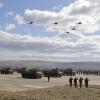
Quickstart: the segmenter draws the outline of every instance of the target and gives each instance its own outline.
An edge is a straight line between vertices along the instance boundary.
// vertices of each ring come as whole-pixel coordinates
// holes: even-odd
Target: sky
[[[100,61],[100,16],[100,0],[48,0],[0,0],[0,60],[37,60],[58,61],[67,61],[65,62],[72,61]]]

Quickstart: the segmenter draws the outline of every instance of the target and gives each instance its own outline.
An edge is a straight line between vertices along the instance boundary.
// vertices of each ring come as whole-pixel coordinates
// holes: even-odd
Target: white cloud
[[[14,12],[10,11],[5,14],[8,16],[13,16],[14,14]]]
[[[62,8],[59,12],[49,11],[44,11],[33,9],[34,10],[26,9],[23,16],[17,14],[15,18],[19,25],[20,24],[27,24],[31,22],[32,20],[33,24],[34,25],[44,27],[46,31],[54,32],[59,33],[54,37],[33,37],[29,35],[23,35],[25,36],[14,34],[13,34],[1,31],[0,34],[0,48],[10,51],[20,52],[20,54],[24,55],[26,55],[22,53],[29,52],[29,54],[32,54],[32,56],[39,56],[46,57],[47,59],[47,55],[49,57],[59,58],[57,59],[64,57],[65,59],[69,57],[77,57],[75,58],[80,57],[82,60],[82,57],[86,58],[95,57],[98,55],[96,54],[100,55],[100,43],[99,45],[100,39],[100,35],[95,35],[94,33],[97,31],[100,31],[100,2],[99,0],[95,0],[95,2],[92,0],[78,0],[73,3],[69,5]],[[90,33],[93,33],[92,37],[90,34],[89,36]],[[89,33],[88,36],[87,33],[88,33]],[[26,56],[28,56],[27,53]]]
[[[55,6],[51,9],[54,11],[59,11],[62,7],[62,5],[58,5],[56,6]]]
[[[5,24],[7,25],[2,25],[0,28],[0,29],[5,31],[9,31],[15,28],[16,28],[15,24]]]
[[[46,28],[47,31],[62,33],[65,33],[67,31],[71,31],[71,27],[75,27],[76,30],[73,32],[78,33],[93,33],[100,30],[100,17],[99,19],[100,13],[100,7],[98,3],[99,1],[97,0],[97,2],[95,1],[96,3],[91,2],[91,0],[78,0],[73,3],[67,6],[62,8],[59,12],[42,11],[38,10],[32,10],[26,9],[24,15],[22,16],[17,16],[17,21],[23,23],[21,22],[30,23],[28,22],[33,21],[34,23],[34,25],[38,25]],[[81,22],[83,23],[80,25],[76,23]],[[59,24],[52,24],[56,22]]]
[[[42,60],[42,57],[44,57],[43,59],[48,57],[53,58],[51,57],[56,58],[58,57],[58,59],[62,58],[63,56],[63,58],[74,57],[82,57],[82,56],[86,57],[90,57],[92,54],[90,53],[96,52],[100,52],[100,48],[98,48],[98,46],[100,47],[100,45],[97,43],[100,41],[96,41],[97,37],[93,37],[92,35],[92,37],[82,38],[76,42],[70,41],[66,40],[68,41],[62,39],[58,37],[51,37],[53,38],[47,37],[34,37],[27,35],[19,35],[5,32],[1,31],[0,32],[0,50],[3,51],[1,50],[6,50],[8,52],[12,51],[12,54],[17,57],[16,53],[13,53],[16,52],[21,55],[19,55],[19,56],[23,55],[27,57],[38,57],[39,59],[39,55],[40,56]],[[27,54],[24,52],[28,52]],[[98,39],[99,40],[100,36]]]
[[[8,31],[14,28],[15,28],[15,24],[8,24],[5,28],[6,31]]]
[[[19,15],[16,15],[15,17],[15,21],[16,20],[18,24],[24,24],[26,22],[23,21],[23,17]]]

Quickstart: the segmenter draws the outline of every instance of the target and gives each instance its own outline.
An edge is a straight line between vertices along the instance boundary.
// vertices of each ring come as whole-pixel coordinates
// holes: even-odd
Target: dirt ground
[[[64,76],[60,78],[50,78],[50,82],[48,82],[46,77],[44,77],[41,79],[27,79],[21,78],[21,75],[17,73],[12,74],[14,75],[1,75],[0,73],[0,90],[3,91],[12,91],[10,92],[22,91],[33,90],[46,88],[51,87],[60,86],[64,86],[69,85],[68,78],[69,80],[69,76]],[[89,76],[88,75],[89,81],[90,79],[89,84],[94,85],[100,85],[100,76]],[[76,75],[77,78],[82,77],[84,78],[88,76],[78,75]],[[74,75],[73,79],[75,77]]]
[[[57,87],[52,87],[43,89],[39,89],[35,90],[27,91],[14,92],[0,91],[0,100],[100,100],[100,86],[91,86],[88,88],[73,88],[75,87],[70,88],[69,86],[55,86]]]

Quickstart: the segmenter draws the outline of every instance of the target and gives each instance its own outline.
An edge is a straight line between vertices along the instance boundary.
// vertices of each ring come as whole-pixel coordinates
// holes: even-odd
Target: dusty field
[[[73,88],[75,87],[70,88],[69,86],[58,86],[60,87],[55,87],[43,89],[29,91],[17,92],[7,92],[3,91],[5,92],[1,91],[0,94],[0,100],[100,100],[100,86],[92,86],[88,88]]]
[[[14,75],[1,75],[0,73],[0,90],[6,91],[17,92],[15,91],[20,91],[33,90],[46,88],[50,87],[59,86],[64,86],[69,84],[68,81],[69,76],[68,78],[68,76],[64,76],[60,78],[50,78],[50,80],[49,84],[46,77],[44,77],[41,79],[25,79],[21,78],[21,75],[16,73],[12,74]],[[88,77],[90,80],[89,84],[94,85],[100,85],[100,76],[88,76]],[[82,75],[80,76],[84,78],[87,76],[82,76]],[[78,75],[76,75],[76,77],[81,77]]]
[[[51,78],[49,83],[47,82],[47,78],[43,77],[42,79],[23,79],[20,74],[15,73],[12,75],[0,75],[0,100],[100,100],[100,76],[88,76],[88,77],[90,80],[89,84],[89,88],[85,88],[83,85],[83,88],[80,89],[78,86],[78,88],[74,88],[74,85],[71,89],[69,86],[68,79],[69,78],[68,76],[64,76],[60,78]],[[75,76],[78,78],[80,77],[79,75],[78,75]],[[84,78],[87,76],[82,76],[81,74],[81,77],[83,77]],[[74,75],[73,79],[75,77]]]

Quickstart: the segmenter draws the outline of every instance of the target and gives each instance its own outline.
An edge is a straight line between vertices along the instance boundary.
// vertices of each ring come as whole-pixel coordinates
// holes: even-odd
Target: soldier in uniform
[[[85,81],[84,79],[85,85],[85,87],[88,88],[88,83],[89,79],[86,77]]]
[[[48,72],[48,83],[50,80],[50,72]]]
[[[80,89],[82,86],[83,78],[80,77],[79,79]]]
[[[70,87],[72,87],[72,82],[73,78],[71,76],[69,79]]]
[[[76,89],[77,86],[77,82],[78,78],[75,77],[74,80],[74,85]]]

